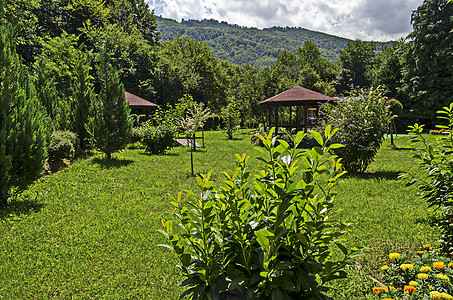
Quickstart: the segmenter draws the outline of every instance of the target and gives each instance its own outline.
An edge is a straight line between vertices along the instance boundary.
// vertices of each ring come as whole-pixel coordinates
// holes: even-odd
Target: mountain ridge
[[[187,36],[205,42],[212,49],[215,56],[232,64],[250,64],[259,67],[264,67],[274,63],[281,50],[296,51],[305,41],[310,40],[316,43],[321,52],[322,56],[332,61],[337,62],[340,51],[346,47],[347,43],[353,40],[329,34],[298,27],[285,27],[275,26],[261,29],[252,27],[246,27],[212,19],[196,20],[183,20],[180,22],[170,19],[156,16],[158,28],[162,36],[162,41],[172,40],[176,35]],[[389,42],[376,42],[378,47]]]

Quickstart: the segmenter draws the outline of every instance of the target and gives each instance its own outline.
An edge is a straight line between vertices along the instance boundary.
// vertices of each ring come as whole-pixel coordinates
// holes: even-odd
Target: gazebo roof
[[[157,109],[158,105],[155,104],[151,102],[137,96],[128,92],[125,92],[125,97],[127,102],[128,102],[130,107],[143,108],[152,108]]]
[[[310,105],[314,105],[320,102],[334,101],[335,99],[331,97],[325,95],[299,86],[297,86],[290,89],[268,99],[260,102],[259,105],[280,106],[303,106],[307,104]]]

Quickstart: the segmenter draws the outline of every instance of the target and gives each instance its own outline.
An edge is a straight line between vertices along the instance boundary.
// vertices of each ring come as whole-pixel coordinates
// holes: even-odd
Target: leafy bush
[[[142,126],[138,127],[133,127],[131,133],[131,143],[141,142],[143,140],[144,134],[144,127]]]
[[[163,154],[174,146],[174,137],[176,132],[176,128],[172,126],[167,126],[163,125],[157,126],[152,126],[151,122],[146,122],[142,125],[143,131],[143,144],[145,147],[145,151],[152,154]]]
[[[339,129],[339,133],[333,138],[332,142],[344,144],[346,147],[335,149],[334,153],[343,159],[342,162],[345,169],[349,172],[364,172],[369,164],[373,161],[375,156],[383,141],[389,123],[391,119],[390,111],[388,111],[383,89],[377,88],[378,89],[360,90],[356,90],[352,91],[350,96],[336,103],[328,103],[321,106],[320,110],[320,114],[322,118],[321,127],[324,128],[328,125]]]
[[[438,222],[441,232],[440,242],[444,253],[453,253],[453,153],[453,103],[448,107],[444,107],[443,110],[438,111],[438,119],[444,120],[448,120],[448,125],[437,125],[436,127],[442,129],[449,135],[436,138],[435,144],[429,144],[422,135],[424,125],[419,125],[409,126],[409,134],[416,135],[410,141],[414,143],[422,143],[424,148],[415,153],[414,157],[418,159],[419,167],[414,176],[408,173],[400,175],[401,178],[411,178],[410,184],[419,183],[418,187],[422,197],[427,201],[429,207],[440,207],[441,217]]]
[[[72,159],[75,155],[78,149],[79,142],[76,134],[70,131],[54,131],[51,135],[51,139],[48,148],[48,155],[50,160],[54,161],[59,160],[65,158]]]
[[[182,296],[191,295],[191,299],[329,299],[323,294],[329,289],[324,285],[333,280],[347,276],[344,269],[355,249],[349,250],[338,241],[349,225],[328,218],[333,207],[334,196],[333,189],[344,172],[340,172],[341,165],[335,156],[324,155],[330,150],[342,146],[337,144],[327,145],[335,132],[328,125],[325,132],[325,141],[319,133],[312,133],[321,145],[302,152],[295,149],[306,135],[301,132],[291,137],[296,147],[290,147],[287,142],[273,138],[273,128],[266,137],[259,136],[265,148],[256,148],[263,153],[258,159],[264,164],[256,176],[252,176],[246,165],[250,157],[237,155],[237,167],[234,172],[225,172],[226,182],[220,189],[215,189],[209,173],[196,178],[201,192],[188,191],[184,196],[180,191],[172,200],[178,221],[178,232],[182,228],[182,234],[175,233],[172,221],[161,220],[165,228],[164,233],[170,241],[169,247],[177,254],[182,272],[186,278],[181,285],[187,288]],[[336,245],[343,254],[342,258],[334,259],[332,254]],[[315,194],[316,190],[323,194]]]
[[[380,268],[384,274],[384,286],[378,286],[364,292],[370,296],[365,299],[449,299],[453,300],[451,294],[453,291],[453,286],[450,280],[453,275],[453,263],[451,259],[438,256],[432,248],[430,244],[425,244],[416,254],[412,253],[403,254],[395,253],[390,253],[389,258],[389,263]]]

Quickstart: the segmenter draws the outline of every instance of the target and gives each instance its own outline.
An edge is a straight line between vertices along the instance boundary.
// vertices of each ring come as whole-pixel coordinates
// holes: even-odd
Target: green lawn
[[[174,194],[181,190],[195,188],[195,179],[190,176],[190,155],[186,148],[180,147],[174,149],[164,156],[150,156],[137,149],[114,154],[115,161],[107,162],[100,156],[74,162],[70,167],[58,173],[40,180],[23,193],[14,196],[9,207],[0,211],[0,298],[30,299],[61,298],[120,298],[177,299],[181,291],[176,285],[182,278],[177,271],[173,254],[166,249],[156,245],[167,242],[159,232],[162,217],[168,219],[172,213],[169,194]],[[427,210],[424,202],[418,199],[414,187],[406,188],[404,183],[396,178],[398,173],[415,165],[407,149],[391,149],[386,141],[369,173],[361,175],[346,175],[338,190],[336,217],[354,223],[351,233],[347,237],[347,244],[367,247],[359,261],[362,271],[378,277],[377,271],[389,252],[416,247],[427,242],[435,243],[436,233],[427,223],[432,212]],[[223,171],[235,168],[234,153],[246,153],[253,157],[258,154],[251,143],[249,135],[236,135],[239,139],[227,141],[224,134],[219,132],[206,132],[206,147],[195,154],[195,172],[205,172],[212,170],[214,179],[221,181]],[[352,294],[350,282],[344,281],[339,284],[335,299],[351,298],[343,291],[347,290]],[[400,148],[409,147],[408,137],[399,137],[394,140]],[[250,167],[257,169],[258,160],[252,160]]]

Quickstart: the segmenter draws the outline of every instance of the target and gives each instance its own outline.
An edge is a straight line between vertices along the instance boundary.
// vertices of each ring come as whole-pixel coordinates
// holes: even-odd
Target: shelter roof
[[[149,101],[139,97],[135,95],[128,92],[125,92],[125,96],[126,100],[129,104],[130,107],[141,107],[152,108],[156,108],[159,106]]]
[[[331,97],[325,95],[318,92],[313,91],[309,89],[297,86],[290,89],[268,99],[260,102],[259,105],[280,106],[303,106],[306,104],[310,105],[314,105],[320,102],[334,101],[335,99]]]

